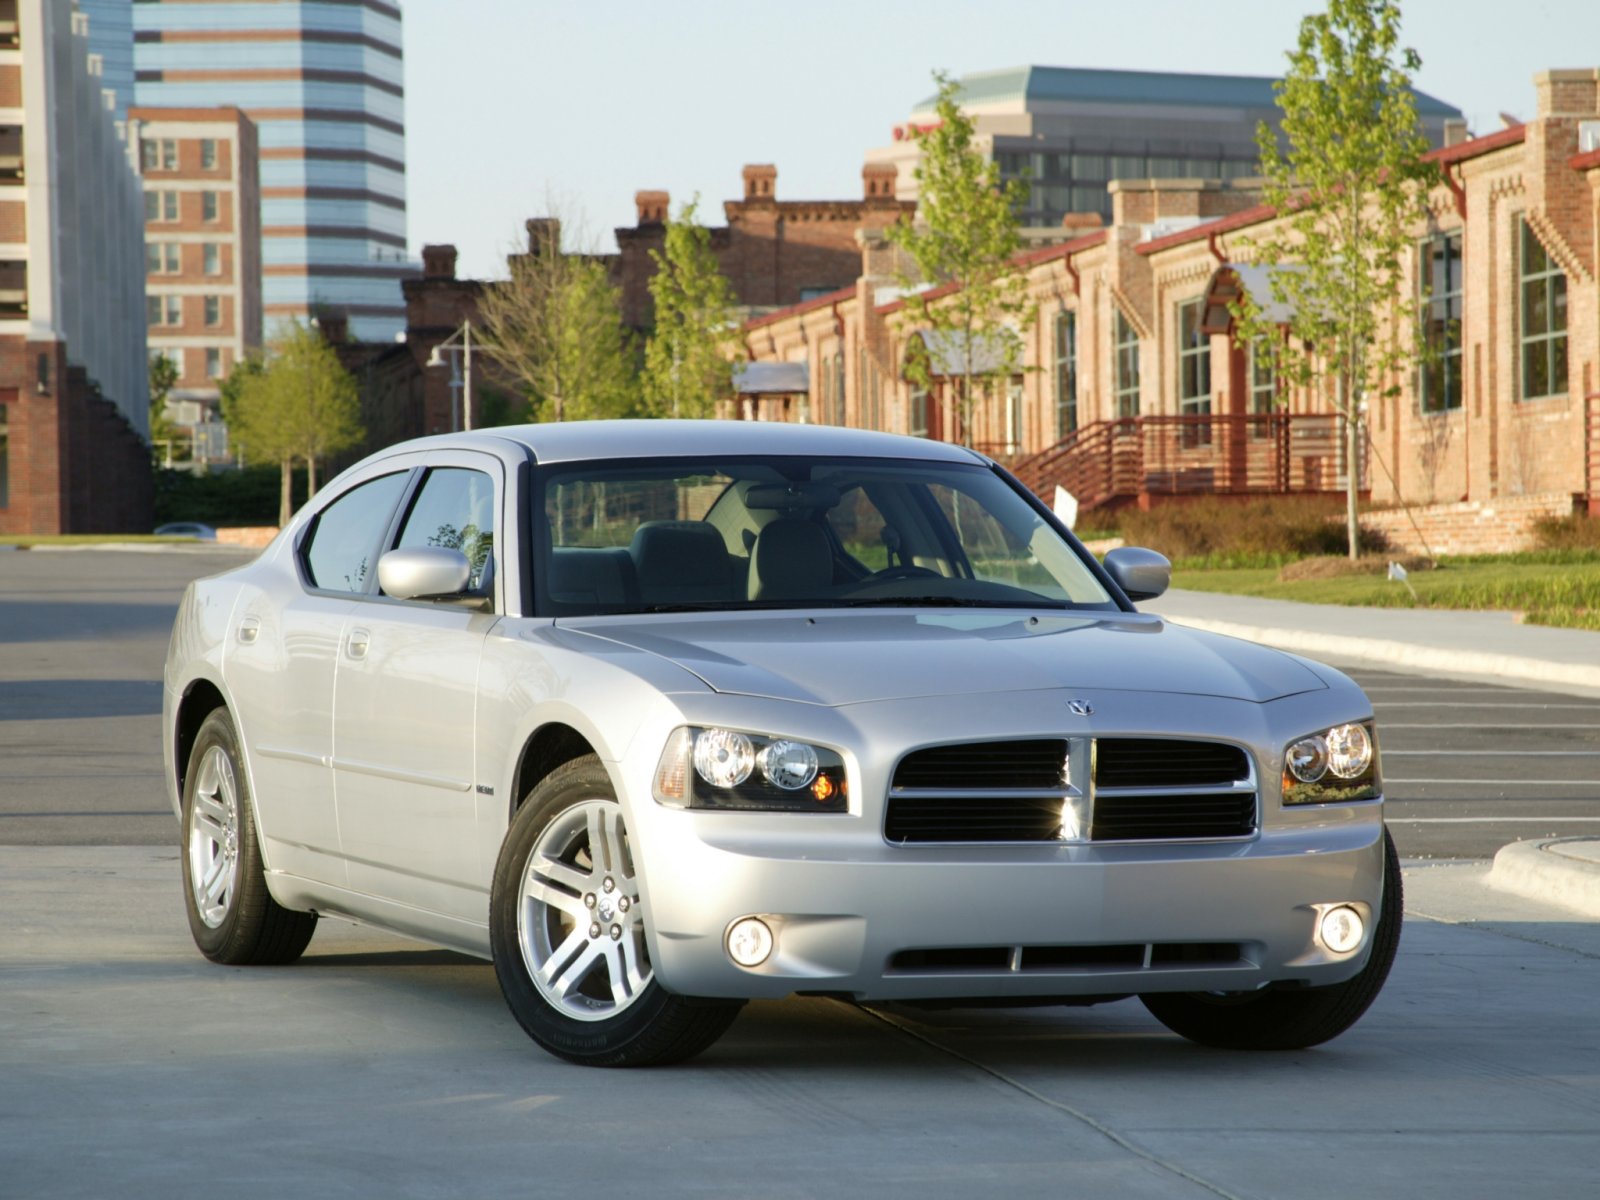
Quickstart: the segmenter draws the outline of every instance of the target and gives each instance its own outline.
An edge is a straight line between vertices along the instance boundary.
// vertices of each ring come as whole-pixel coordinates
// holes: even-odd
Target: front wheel
[[[1220,1048],[1267,1050],[1301,1049],[1323,1043],[1345,1032],[1365,1013],[1383,986],[1397,952],[1402,925],[1403,887],[1397,852],[1386,829],[1384,883],[1380,913],[1366,965],[1352,979],[1333,985],[1295,990],[1265,990],[1248,993],[1152,993],[1139,997],[1147,1009],[1167,1028],[1195,1042]]]
[[[587,756],[560,766],[530,793],[513,820],[496,865],[490,903],[490,936],[496,975],[511,1010],[526,1032],[551,1054],[586,1066],[647,1066],[683,1061],[709,1047],[731,1024],[743,1002],[693,999],[668,993],[655,979],[646,937],[646,918],[622,810],[606,770],[596,757]]]
[[[187,916],[196,945],[207,958],[227,965],[264,965],[289,963],[301,955],[314,933],[317,915],[287,909],[277,903],[268,890],[237,733],[227,709],[219,708],[207,715],[194,741],[184,782],[182,811],[183,879]]]

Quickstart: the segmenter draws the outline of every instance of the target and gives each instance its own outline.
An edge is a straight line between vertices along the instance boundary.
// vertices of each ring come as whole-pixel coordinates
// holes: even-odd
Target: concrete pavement
[[[1418,671],[1503,685],[1524,685],[1589,697],[1600,696],[1600,633],[1520,624],[1513,613],[1333,606],[1176,589],[1140,606],[1178,624],[1260,643],[1334,663]],[[1600,922],[1600,838],[1539,838],[1508,845],[1497,854],[1485,880],[1487,887],[1552,905]]]

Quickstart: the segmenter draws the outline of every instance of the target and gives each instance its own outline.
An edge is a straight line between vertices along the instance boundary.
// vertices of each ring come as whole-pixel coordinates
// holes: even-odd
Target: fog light
[[[1347,905],[1340,905],[1324,910],[1320,920],[1320,938],[1326,948],[1333,953],[1342,954],[1355,950],[1361,943],[1364,933],[1364,923],[1360,914],[1353,908]]]
[[[763,920],[753,917],[747,917],[735,921],[729,928],[726,938],[726,948],[731,959],[740,967],[751,968],[759,966],[770,956],[774,943],[773,933]]]

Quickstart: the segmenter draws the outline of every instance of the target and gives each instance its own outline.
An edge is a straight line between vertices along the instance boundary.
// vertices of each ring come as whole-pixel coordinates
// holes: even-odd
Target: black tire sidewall
[[[186,771],[182,804],[181,841],[182,880],[187,918],[196,946],[209,958],[225,962],[240,944],[246,931],[242,929],[246,890],[254,885],[264,888],[259,852],[254,831],[248,784],[233,723],[226,709],[218,708],[205,719],[195,739]],[[202,761],[212,747],[220,748],[229,760],[233,774],[238,807],[238,847],[235,879],[226,914],[219,925],[213,928],[202,919],[195,900],[190,849],[195,813],[195,794]]]
[[[522,954],[518,930],[518,911],[523,877],[529,857],[540,836],[555,818],[577,804],[598,799],[617,803],[615,788],[599,759],[589,755],[560,767],[534,789],[513,818],[496,865],[490,899],[490,941],[496,974],[510,1009],[529,1036],[547,1050],[568,1060],[601,1064],[626,1059],[629,1049],[645,1039],[679,1001],[653,979],[634,1002],[616,1015],[588,1022],[566,1015],[550,1005],[531,978]]]

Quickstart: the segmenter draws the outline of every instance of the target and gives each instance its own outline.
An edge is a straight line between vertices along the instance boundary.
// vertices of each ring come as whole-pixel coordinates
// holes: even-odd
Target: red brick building
[[[743,199],[723,202],[725,225],[711,228],[711,246],[739,304],[752,314],[798,303],[850,284],[859,273],[860,255],[857,233],[875,233],[915,210],[915,202],[895,199],[896,169],[892,164],[868,164],[862,171],[862,197],[858,200],[779,200],[777,192],[777,168],[769,163],[743,167]],[[636,192],[637,224],[615,230],[619,253],[612,272],[622,292],[625,324],[637,329],[649,329],[653,319],[648,285],[656,270],[651,251],[662,251],[671,201],[666,191]]]
[[[143,313],[142,215],[139,182],[89,59],[86,18],[68,7],[37,0],[18,0],[12,21],[0,26],[0,534],[149,530],[154,494],[147,443],[148,404]]]
[[[1113,218],[1110,227],[1019,258],[1038,311],[1021,329],[1023,371],[980,403],[971,431],[958,431],[948,383],[922,394],[904,378],[907,344],[918,336],[889,292],[896,272],[882,239],[866,238],[858,278],[850,288],[749,321],[743,332],[751,360],[803,365],[804,392],[749,398],[747,414],[768,419],[817,420],[965,440],[1006,460],[1047,498],[1063,485],[1086,505],[1136,503],[1181,493],[1335,492],[1343,489],[1346,468],[1332,410],[1324,396],[1278,388],[1233,340],[1225,300],[1241,286],[1259,289],[1275,265],[1249,262],[1249,236],[1277,219],[1241,181],[1148,180],[1111,183]],[[1424,524],[1434,551],[1515,545],[1535,516],[1600,505],[1600,69],[1543,72],[1536,78],[1537,116],[1527,124],[1432,152],[1443,171],[1407,267],[1414,287],[1430,281],[1425,325],[1444,351],[1439,366],[1394,380],[1396,394],[1371,399],[1361,483],[1373,505],[1425,505]],[[1401,543],[1411,538],[1408,519],[1372,517]]]
[[[254,123],[238,108],[174,109],[135,107],[129,110],[130,137],[139,145],[144,187],[147,339],[150,355],[166,355],[179,370],[166,413],[192,443],[197,461],[206,461],[206,438],[196,438],[197,429],[217,421],[221,382],[239,360],[262,345],[261,233],[257,135]],[[218,459],[227,460],[226,446],[216,446]]]

